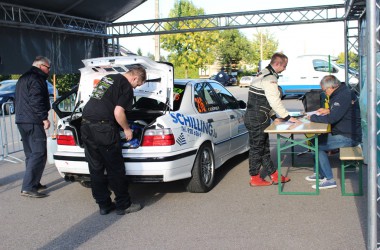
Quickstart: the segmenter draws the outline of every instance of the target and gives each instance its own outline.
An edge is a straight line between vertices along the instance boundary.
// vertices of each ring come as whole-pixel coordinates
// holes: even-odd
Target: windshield
[[[158,101],[158,100],[147,97],[143,97],[137,96],[136,98],[135,96],[135,101],[132,107],[135,110],[145,110],[143,109],[150,110],[165,110],[166,106],[165,103]],[[172,111],[177,111],[179,108],[181,104],[185,88],[185,85],[174,85],[173,94],[173,107]]]

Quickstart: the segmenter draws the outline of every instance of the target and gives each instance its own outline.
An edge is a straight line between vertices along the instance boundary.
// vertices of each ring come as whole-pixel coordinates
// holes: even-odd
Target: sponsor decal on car
[[[207,111],[202,99],[203,98],[197,97],[195,98],[194,98],[198,112],[201,113],[203,113]]]
[[[196,118],[179,113],[172,113],[170,114],[173,119],[173,123],[178,123],[182,125],[182,132],[183,132],[194,135],[199,137],[204,133],[205,133],[217,139],[217,135],[215,130],[212,125],[212,124]]]
[[[182,132],[180,135],[176,140],[177,144],[179,144],[181,146],[185,144],[187,144],[185,137]]]

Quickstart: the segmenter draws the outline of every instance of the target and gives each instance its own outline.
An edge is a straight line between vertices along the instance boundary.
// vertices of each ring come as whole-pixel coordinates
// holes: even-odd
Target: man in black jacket
[[[26,167],[21,192],[22,196],[37,198],[42,198],[48,195],[38,191],[46,188],[45,184],[41,186],[40,182],[45,166],[47,158],[47,154],[46,135],[45,130],[50,128],[50,122],[48,119],[48,112],[50,109],[50,105],[48,89],[46,81],[50,70],[50,60],[42,56],[37,56],[32,65],[31,69],[21,76],[16,85],[15,101],[16,123],[21,135],[24,151],[26,157],[25,161]]]
[[[337,188],[336,182],[333,178],[333,175],[329,161],[327,151],[341,148],[342,147],[353,147],[359,145],[362,139],[362,133],[360,113],[360,109],[357,97],[346,85],[341,83],[334,75],[327,75],[320,81],[321,88],[329,98],[329,108],[327,109],[322,108],[317,111],[317,115],[312,115],[309,119],[313,122],[324,123],[331,124],[331,134],[323,134],[319,136],[319,164],[320,174],[319,178],[314,174],[305,178],[310,181],[320,181],[319,188],[322,189]],[[311,186],[315,189],[316,185]]]

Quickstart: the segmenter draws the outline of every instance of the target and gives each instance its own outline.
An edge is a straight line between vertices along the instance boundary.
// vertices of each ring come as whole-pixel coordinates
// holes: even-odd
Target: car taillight
[[[57,138],[57,144],[60,145],[76,146],[75,138],[74,137],[73,132],[69,130],[65,130],[59,129],[58,131]]]
[[[149,129],[145,131],[141,145],[142,146],[167,146],[174,145],[175,143],[174,135],[172,133],[171,129],[166,128],[168,129]]]

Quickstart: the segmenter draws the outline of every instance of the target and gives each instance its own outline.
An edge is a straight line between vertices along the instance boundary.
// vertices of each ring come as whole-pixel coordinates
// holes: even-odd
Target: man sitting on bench
[[[337,149],[344,147],[354,147],[360,144],[362,139],[362,134],[360,112],[358,100],[354,92],[349,89],[346,85],[341,83],[334,75],[328,75],[322,78],[320,85],[323,92],[324,91],[329,98],[329,109],[322,108],[317,110],[317,114],[307,117],[310,121],[314,122],[331,124],[331,133],[319,135],[319,171],[320,175],[319,178],[314,174],[305,178],[310,181],[320,181],[319,186],[320,189],[337,188],[336,182],[333,177],[331,166],[326,151]],[[311,186],[315,189],[316,185]]]

